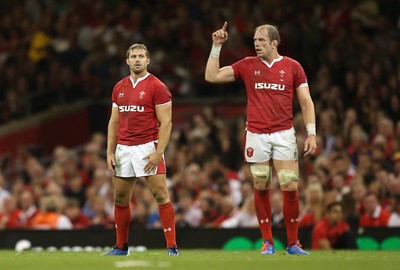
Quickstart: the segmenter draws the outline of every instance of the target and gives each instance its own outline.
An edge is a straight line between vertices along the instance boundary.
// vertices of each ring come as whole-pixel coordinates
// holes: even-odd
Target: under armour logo
[[[171,228],[168,228],[164,229],[164,232],[168,232],[168,231],[172,232],[172,229]]]
[[[260,222],[261,224],[266,223],[270,222],[269,221],[269,219],[267,218],[264,220],[261,219]]]
[[[124,93],[119,93],[119,97],[123,97],[124,95]]]
[[[258,70],[256,71],[254,71],[254,75],[260,75],[260,71]]]
[[[293,224],[293,222],[298,222],[299,220],[299,218],[295,218],[297,219],[292,219],[290,220]]]

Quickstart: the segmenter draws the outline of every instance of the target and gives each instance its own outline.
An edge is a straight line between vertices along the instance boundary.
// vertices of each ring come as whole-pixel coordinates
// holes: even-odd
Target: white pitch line
[[[155,266],[158,268],[167,268],[171,267],[171,263],[169,262],[157,262],[156,266],[153,262],[140,260],[127,260],[125,261],[119,261],[115,262],[115,267],[119,268],[138,267],[150,267]]]

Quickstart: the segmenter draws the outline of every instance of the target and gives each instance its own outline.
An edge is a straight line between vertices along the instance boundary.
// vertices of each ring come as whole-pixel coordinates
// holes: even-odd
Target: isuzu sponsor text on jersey
[[[129,105],[127,106],[118,106],[119,110],[119,112],[144,112],[144,106]]]
[[[268,89],[273,90],[281,90],[281,91],[285,90],[285,85],[281,84],[271,83],[255,83],[255,89],[258,90]]]

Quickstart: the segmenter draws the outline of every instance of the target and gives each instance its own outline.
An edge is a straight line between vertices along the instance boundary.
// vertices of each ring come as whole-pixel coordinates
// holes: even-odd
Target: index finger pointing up
[[[226,31],[227,26],[227,22],[225,21],[223,26],[222,29],[224,31]]]

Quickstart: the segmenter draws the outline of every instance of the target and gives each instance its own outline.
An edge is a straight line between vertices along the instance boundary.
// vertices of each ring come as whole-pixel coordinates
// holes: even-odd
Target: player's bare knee
[[[114,189],[114,204],[118,205],[119,206],[124,206],[128,204],[129,204],[130,197],[128,193],[126,191],[118,189]]]
[[[163,191],[161,192],[153,192],[153,196],[157,203],[158,204],[163,204],[169,201],[169,197],[167,193]]]
[[[297,188],[297,183],[299,180],[299,174],[292,170],[281,170],[277,172],[278,177],[281,188],[290,188],[295,185]]]
[[[129,205],[129,200],[128,200],[124,197],[118,197],[114,196],[114,204],[118,206],[122,206],[121,207]]]

